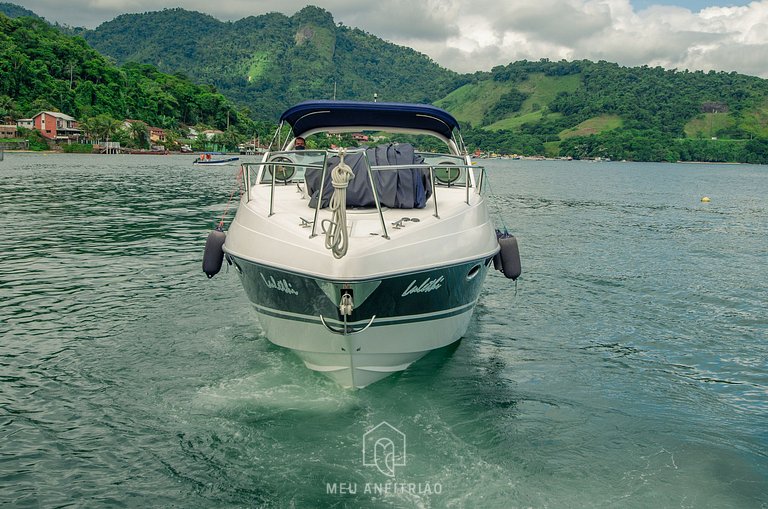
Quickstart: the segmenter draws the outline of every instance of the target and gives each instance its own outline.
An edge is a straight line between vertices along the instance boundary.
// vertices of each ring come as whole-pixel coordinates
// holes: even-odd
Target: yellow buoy
[[[701,198],[701,202],[706,203],[710,202],[711,201],[709,197],[707,196],[705,196]]]

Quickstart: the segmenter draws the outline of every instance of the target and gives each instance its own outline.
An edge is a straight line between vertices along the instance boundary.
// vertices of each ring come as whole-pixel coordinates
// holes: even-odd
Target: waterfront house
[[[150,139],[151,142],[162,143],[166,141],[166,134],[165,130],[156,127],[148,126]]]
[[[0,138],[5,139],[12,139],[17,137],[17,126],[12,124],[10,125],[0,125]]]
[[[215,136],[219,135],[223,135],[224,133],[223,131],[216,129],[210,129],[208,130],[204,130],[202,133],[206,140],[212,140]]]
[[[78,122],[71,116],[58,112],[43,111],[33,117],[34,128],[41,132],[43,137],[53,140],[69,140],[79,138],[83,131],[78,128]]]

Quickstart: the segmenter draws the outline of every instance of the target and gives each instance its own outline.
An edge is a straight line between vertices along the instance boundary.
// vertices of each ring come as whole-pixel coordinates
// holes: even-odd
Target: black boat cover
[[[428,170],[421,168],[372,171],[381,206],[393,208],[424,208],[431,193],[431,188]],[[373,192],[367,170],[363,152],[358,152],[346,155],[344,161],[352,170],[355,176],[349,183],[347,190],[346,203],[348,207],[375,207]],[[416,154],[412,145],[391,143],[364,149],[371,166],[403,165],[408,164],[423,164],[424,160],[422,156]],[[316,207],[320,189],[322,169],[307,169],[305,176],[307,191],[311,198],[309,204],[312,208]],[[339,164],[340,159],[337,155],[328,159],[321,208],[327,207],[334,190],[331,181],[331,170]]]

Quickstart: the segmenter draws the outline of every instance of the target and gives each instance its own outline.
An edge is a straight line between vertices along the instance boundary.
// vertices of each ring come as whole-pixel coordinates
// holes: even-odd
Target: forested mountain
[[[118,118],[134,117],[159,126],[202,123],[218,127],[235,126],[235,132],[249,136],[269,129],[265,122],[256,127],[246,117],[273,122],[286,107],[306,99],[333,98],[371,100],[376,92],[380,100],[433,103],[450,111],[465,125],[464,136],[470,147],[491,152],[654,161],[675,160],[768,162],[768,80],[734,73],[666,70],[659,67],[625,67],[602,61],[522,61],[469,75],[459,75],[440,67],[426,56],[334,22],[330,12],[308,6],[291,17],[273,13],[226,23],[204,14],[178,9],[120,16],[92,30],[57,27],[62,32],[82,35],[95,47],[124,66],[119,69],[88,47],[83,38],[55,34],[43,20],[14,21],[0,18],[0,114],[55,108],[77,116],[107,113]],[[0,12],[14,11],[17,16],[33,14],[12,4],[0,4]],[[236,110],[225,97],[241,107]]]
[[[376,92],[382,100],[436,103],[472,126],[464,136],[480,149],[496,152],[653,160],[683,159],[768,161],[768,150],[763,154],[763,143],[768,137],[768,80],[731,73],[678,71],[646,67],[628,68],[606,62],[575,61],[571,62],[523,61],[462,77],[442,68],[423,55],[386,42],[368,33],[334,23],[331,13],[315,7],[306,7],[291,17],[275,13],[225,23],[203,14],[177,9],[121,16],[83,35],[93,46],[121,62],[134,60],[157,65],[162,71],[187,73],[196,81],[212,84],[238,104],[249,108],[255,118],[274,119],[284,108],[301,100],[333,97],[335,82],[337,98],[370,100]]]
[[[225,129],[228,125],[252,125],[250,118],[238,112],[229,100],[209,86],[197,85],[181,74],[171,75],[161,73],[154,67],[146,64],[130,63],[118,68],[93,49],[82,38],[68,36],[41,19],[28,17],[11,19],[0,13],[0,118],[9,117],[15,119],[29,116],[44,110],[61,111],[82,120],[102,114],[116,120],[136,119],[158,127],[175,128],[181,124],[192,125],[200,123]]]
[[[375,92],[382,101],[433,102],[459,86],[459,75],[443,68],[414,50],[389,43],[363,31],[337,24],[329,12],[310,5],[290,17],[276,13],[244,18],[236,22],[222,22],[210,16],[177,8],[155,12],[121,15],[91,31],[83,31],[82,35],[97,50],[121,63],[133,61],[151,64],[165,72],[186,74],[199,83],[211,84],[241,106],[249,108],[256,119],[273,120],[290,105],[309,99],[346,99],[372,100]]]

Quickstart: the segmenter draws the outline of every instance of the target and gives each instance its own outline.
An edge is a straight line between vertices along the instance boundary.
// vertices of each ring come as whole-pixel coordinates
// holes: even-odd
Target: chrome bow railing
[[[423,152],[416,152],[425,159],[425,163],[417,164],[387,165],[371,165],[364,148],[346,150],[346,154],[363,153],[367,176],[372,189],[376,209],[379,216],[384,238],[389,238],[373,171],[391,171],[403,169],[428,169],[432,193],[431,199],[434,210],[433,216],[439,219],[438,187],[463,187],[466,193],[465,202],[470,206],[472,191],[478,196],[482,191],[485,178],[485,171],[483,167],[467,164],[463,157],[454,155]],[[263,161],[252,163],[245,163],[241,165],[244,177],[246,202],[251,202],[254,175],[259,184],[270,185],[269,216],[274,215],[275,190],[280,183],[304,182],[305,186],[302,191],[306,194],[306,184],[303,173],[308,169],[322,170],[319,192],[319,197],[323,196],[327,174],[333,168],[328,168],[327,160],[340,152],[336,149],[325,150],[277,151],[266,154]],[[317,236],[317,222],[323,199],[318,199],[315,208],[310,237]]]

